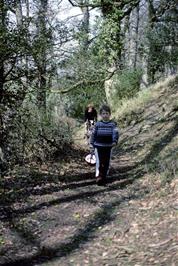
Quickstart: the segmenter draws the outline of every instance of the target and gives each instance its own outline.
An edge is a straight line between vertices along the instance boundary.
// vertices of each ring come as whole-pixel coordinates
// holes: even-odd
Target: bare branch
[[[15,65],[17,58],[17,56],[16,56],[13,61],[12,64],[11,68],[10,68],[4,76],[4,80],[6,80],[7,76],[11,73]]]
[[[76,6],[76,4],[75,4],[70,0],[68,0],[69,2],[72,6]]]
[[[101,4],[88,4],[90,3],[86,4],[78,3],[76,1],[68,0],[71,5],[75,7],[81,7],[79,8],[88,7],[94,8],[101,7]]]

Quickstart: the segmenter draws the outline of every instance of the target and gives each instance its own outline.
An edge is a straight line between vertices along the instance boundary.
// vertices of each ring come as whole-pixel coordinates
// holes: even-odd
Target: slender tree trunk
[[[3,89],[4,85],[3,87],[4,83],[4,63],[2,58],[3,58],[0,54],[0,59],[1,57],[0,62],[0,105],[2,103],[3,97]]]
[[[148,80],[148,84],[150,84],[154,83],[155,75],[156,71],[154,65],[154,60],[152,51],[154,50],[153,44],[151,40],[149,40],[149,47],[147,67]],[[154,4],[153,0],[148,0],[148,25],[150,32],[150,34],[154,27],[154,25],[153,19],[155,16]]]
[[[16,18],[17,24],[20,28],[22,25],[22,11],[21,0],[16,0]]]
[[[4,163],[5,145],[5,136],[3,119],[4,109],[3,101],[4,97],[4,56],[3,51],[4,43],[5,41],[3,37],[4,33],[6,30],[5,20],[6,16],[5,5],[3,0],[0,0],[0,176],[2,171]]]
[[[25,0],[26,8],[26,19],[25,23],[26,29],[26,36],[25,36],[27,44],[29,41],[29,24],[28,20],[29,22],[30,11],[29,0]],[[25,63],[26,75],[25,79],[26,87],[28,87],[29,83],[29,58],[27,54],[25,56]]]
[[[2,63],[0,59],[0,175],[1,177],[1,172],[3,167],[4,155],[4,148],[3,144],[4,142],[4,138],[3,121],[3,104],[2,106],[3,92],[4,76],[4,70],[3,61]],[[0,15],[1,17],[1,13]]]
[[[29,0],[25,0],[26,6],[26,17],[29,18],[30,11]]]
[[[123,25],[122,36],[124,36],[124,48],[122,52],[123,66],[123,67],[127,67],[128,65],[129,60],[130,48],[130,16],[126,16],[124,20]]]
[[[84,51],[88,49],[89,41],[89,16],[90,18],[89,9],[87,5],[88,3],[88,0],[84,0],[83,2],[82,0],[82,4],[86,5],[87,6],[82,7],[83,18],[82,29],[82,34],[83,34],[82,38],[83,40],[82,47]]]
[[[39,74],[38,80],[39,84],[38,82],[37,100],[38,105],[39,109],[42,109],[42,111],[46,110],[46,63],[45,59],[41,61],[40,66],[38,66],[38,70]],[[43,53],[44,55],[44,50]]]
[[[139,38],[138,37],[139,33],[138,35],[139,29],[139,4],[136,8],[136,20],[135,35],[135,47],[134,60],[134,64],[133,65],[135,70],[137,66],[138,56],[138,42]]]
[[[39,109],[47,110],[46,109],[46,89],[47,84],[46,79],[47,65],[46,60],[47,62],[47,39],[46,32],[47,34],[46,22],[47,10],[48,0],[40,0],[40,6],[38,18],[38,31],[39,35],[40,47],[38,59],[37,65],[38,63],[38,75],[39,73],[38,79],[39,83],[38,84],[37,98],[37,102]]]
[[[6,15],[5,11],[4,2],[3,0],[0,0],[0,104],[2,101],[3,97],[3,93],[4,77],[4,61],[3,57],[4,59],[3,49],[1,50],[2,47],[4,47],[4,39],[3,37],[5,29],[6,29],[5,24],[5,19]]]

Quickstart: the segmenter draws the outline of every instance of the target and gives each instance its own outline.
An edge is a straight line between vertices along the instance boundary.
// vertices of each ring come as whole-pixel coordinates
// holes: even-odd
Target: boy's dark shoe
[[[102,178],[99,176],[97,177],[96,178],[96,182],[97,184],[101,182]]]
[[[97,177],[96,181],[97,185],[101,186],[106,184],[106,179],[102,177]]]

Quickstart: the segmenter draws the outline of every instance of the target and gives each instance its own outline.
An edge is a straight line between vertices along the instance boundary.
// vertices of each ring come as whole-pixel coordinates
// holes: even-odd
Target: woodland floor
[[[40,172],[30,171],[27,179],[27,169],[18,174],[20,179],[24,178],[24,188],[17,188],[17,196],[9,201],[1,214],[0,233],[1,231],[0,265],[75,265],[120,265],[124,266],[135,265],[157,265],[174,266],[178,265],[178,221],[177,217],[178,209],[175,200],[177,193],[177,180],[173,180],[170,184],[162,187],[159,180],[151,180],[144,170],[129,164],[130,158],[121,154],[118,160],[116,153],[113,163],[113,167],[106,186],[102,187],[96,186],[93,173],[94,169],[89,167],[81,160],[79,165],[73,162],[72,169],[62,177],[51,173],[48,164],[48,171],[42,167]],[[12,193],[9,189],[9,199]]]
[[[58,162],[47,163],[40,166],[33,165],[16,168],[10,175],[5,178],[3,194],[5,195],[4,202],[0,207],[0,265],[21,265],[26,266],[30,265],[59,266],[83,266],[87,265],[94,266],[106,265],[111,266],[178,266],[178,178],[174,178],[164,184],[158,175],[151,175],[147,168],[147,162],[158,156],[162,149],[177,137],[178,128],[177,123],[177,116],[166,116],[166,121],[159,120],[156,127],[153,122],[158,120],[159,114],[149,121],[153,123],[149,132],[149,122],[145,129],[142,124],[132,125],[121,135],[121,145],[114,150],[111,171],[108,178],[107,186],[99,186],[95,185],[94,168],[85,163],[84,158],[85,151],[79,150],[77,157],[69,162],[65,162],[65,166],[61,167]],[[149,152],[142,156],[141,161],[136,154],[142,147],[148,145],[148,133],[157,135],[158,131],[161,139],[149,147]],[[139,143],[135,142],[138,131],[140,135]],[[164,135],[162,131],[164,121]]]

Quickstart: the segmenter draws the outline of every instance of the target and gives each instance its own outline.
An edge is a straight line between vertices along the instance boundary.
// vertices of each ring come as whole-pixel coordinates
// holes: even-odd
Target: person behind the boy
[[[95,149],[96,163],[96,181],[98,185],[100,185],[105,184],[106,180],[106,177],[109,169],[111,154],[111,150],[118,142],[119,134],[118,130],[117,125],[114,121],[110,120],[111,113],[111,109],[108,105],[105,105],[101,106],[100,111],[101,121],[98,121],[95,126],[92,133],[90,142],[91,146]]]
[[[97,112],[93,104],[89,104],[85,110],[85,121],[86,123],[92,121],[93,123],[97,121]]]
[[[90,143],[90,139],[92,130],[97,120],[97,112],[93,104],[91,104],[93,103],[89,104],[85,110],[85,128],[86,132],[85,135],[87,138],[87,145],[91,144]]]

